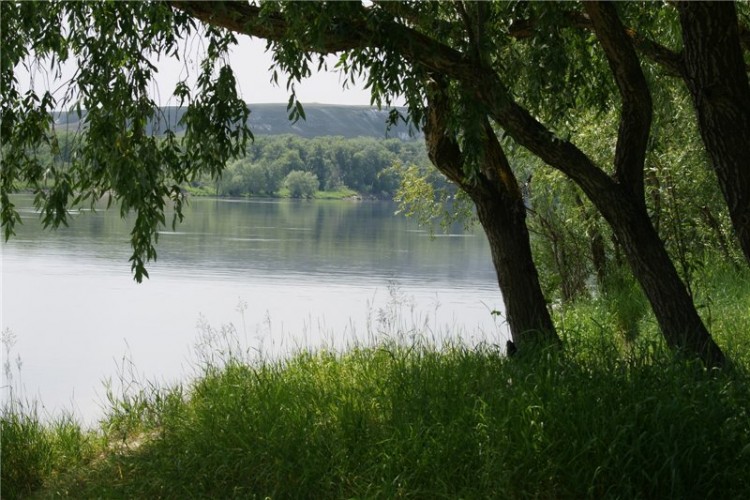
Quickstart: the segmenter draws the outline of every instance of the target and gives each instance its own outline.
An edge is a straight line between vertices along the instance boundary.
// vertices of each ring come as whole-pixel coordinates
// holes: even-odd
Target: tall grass
[[[50,492],[68,492],[77,497],[254,497],[290,498],[395,497],[442,498],[600,498],[633,497],[672,498],[699,497],[741,498],[750,493],[750,387],[746,373],[712,374],[692,364],[652,355],[621,361],[604,358],[591,362],[552,353],[535,360],[507,360],[496,349],[447,347],[438,352],[427,346],[390,346],[341,353],[302,353],[284,362],[251,365],[232,361],[220,369],[211,368],[189,389],[189,398],[177,390],[157,391],[143,398],[150,403],[138,406],[144,419],[117,429],[128,432],[109,437],[110,454],[75,476],[75,490],[64,476],[47,484]],[[116,409],[109,423],[122,416],[122,409]]]
[[[16,406],[15,412],[4,408],[0,417],[2,452],[0,493],[4,499],[23,498],[50,482],[57,480],[59,476],[90,462],[98,449],[97,438],[95,434],[86,431],[70,416],[59,417],[53,424],[42,423],[35,406],[25,411]]]
[[[99,446],[97,435],[82,428],[71,415],[66,414],[59,417],[52,423],[45,423],[40,416],[38,403],[24,399],[20,390],[19,378],[21,366],[20,359],[14,363],[11,355],[15,337],[7,328],[2,334],[3,356],[3,380],[2,389],[7,395],[0,410],[0,498],[9,499],[26,497],[50,481],[55,480],[58,476],[89,462],[94,456]]]
[[[649,318],[642,318],[641,337],[624,342],[605,332],[618,321],[611,309],[588,303],[565,312],[568,350],[508,359],[493,345],[472,348],[448,341],[438,344],[415,335],[409,343],[387,341],[373,347],[356,347],[344,352],[301,352],[282,360],[248,359],[232,345],[206,354],[197,379],[183,386],[157,387],[146,383],[129,393],[113,396],[110,409],[95,442],[97,454],[81,454],[86,464],[67,469],[39,468],[36,497],[72,496],[78,498],[489,498],[750,498],[750,377],[746,355],[740,356],[733,371],[711,372],[694,363],[674,356],[649,334]],[[17,425],[3,417],[3,498],[22,496],[32,490],[22,475],[6,473],[6,449],[30,448],[55,434],[49,427],[30,437],[11,432],[6,445],[6,426]],[[714,332],[723,317],[722,310],[750,302],[750,280],[728,289],[726,301],[718,291],[712,294]],[[739,311],[718,336],[723,345],[747,346],[749,308]],[[11,464],[18,472],[27,469],[22,459]]]

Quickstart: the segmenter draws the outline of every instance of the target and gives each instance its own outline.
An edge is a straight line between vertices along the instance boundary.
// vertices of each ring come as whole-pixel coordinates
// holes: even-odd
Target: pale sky
[[[271,73],[269,69],[272,63],[272,55],[265,52],[265,40],[238,35],[239,43],[232,52],[230,61],[245,101],[249,103],[287,103],[289,95],[286,89],[286,76],[280,74],[278,87],[271,83]],[[363,88],[364,82],[358,82],[357,86],[350,85],[345,91],[342,87],[342,78],[337,71],[333,70],[337,58],[329,55],[328,60],[329,72],[315,73],[301,84],[296,85],[297,97],[303,103],[345,104],[350,105],[370,105],[370,92]],[[172,89],[182,68],[179,62],[171,62],[170,66],[162,69],[162,78],[172,77],[171,84],[160,84],[161,87]],[[317,63],[313,63],[313,70],[317,67]]]
[[[272,55],[265,52],[265,40],[237,35],[239,44],[233,50],[229,61],[233,69],[244,100],[249,103],[287,103],[289,95],[286,89],[286,76],[280,73],[278,87],[271,83],[271,73],[269,69],[272,63]],[[315,73],[308,79],[296,85],[297,97],[303,103],[343,104],[348,105],[370,105],[370,94],[361,81],[345,90],[342,87],[342,78],[333,68],[337,59],[334,55],[328,57],[329,72]],[[152,61],[159,70],[156,80],[156,85],[152,91],[156,102],[161,105],[178,105],[169,99],[177,82],[187,76],[189,85],[196,77],[204,48],[201,37],[195,36],[184,42],[181,52],[181,60],[167,59]],[[35,66],[30,73],[20,66],[16,68],[21,90],[25,92],[32,85],[40,92],[46,89],[59,89],[61,82],[70,78],[75,72],[76,64],[69,61],[63,69],[61,80],[54,80],[49,72]],[[59,98],[63,96],[64,89],[54,94]],[[315,69],[318,63],[310,65]]]

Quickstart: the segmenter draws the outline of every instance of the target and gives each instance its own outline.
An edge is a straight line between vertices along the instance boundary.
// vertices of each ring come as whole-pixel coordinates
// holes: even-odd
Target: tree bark
[[[652,114],[652,103],[649,89],[638,58],[613,5],[605,2],[587,2],[584,6],[591,19],[594,30],[608,60],[622,100],[622,108],[615,155],[615,185],[611,189],[596,193],[587,193],[611,225],[624,250],[632,271],[650,302],[665,339],[670,347],[697,354],[707,366],[722,366],[725,362],[723,353],[714,342],[696,310],[689,292],[680,278],[648,215],[645,200],[644,165]]]
[[[750,87],[740,44],[737,14],[733,2],[690,2],[678,3],[684,48],[685,73],[684,78],[691,95],[697,113],[700,132],[729,210],[731,221],[746,261],[750,266],[750,164],[748,160],[748,148],[750,144]]]

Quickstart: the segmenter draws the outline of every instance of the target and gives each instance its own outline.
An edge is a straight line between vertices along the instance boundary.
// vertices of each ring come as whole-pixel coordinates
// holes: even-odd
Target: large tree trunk
[[[644,165],[652,114],[652,102],[647,82],[640,66],[640,62],[613,5],[607,2],[587,2],[584,6],[591,19],[597,37],[606,55],[622,100],[622,108],[615,155],[615,178],[602,177],[589,167],[592,175],[576,180],[610,224],[616,236],[622,245],[632,271],[650,302],[668,346],[699,356],[707,366],[721,366],[726,363],[723,353],[713,340],[698,314],[692,301],[648,215],[645,200]]]
[[[612,228],[618,241],[621,245],[633,273],[641,286],[649,301],[666,342],[671,348],[695,354],[709,367],[722,367],[726,362],[724,355],[709,333],[699,315],[687,290],[651,222],[645,209],[631,199],[622,191],[603,191],[596,195],[592,196],[592,200],[600,209]]]
[[[478,217],[488,239],[501,293],[504,301],[506,317],[513,340],[508,351],[525,350],[532,346],[536,347],[562,344],[557,335],[542,292],[532,255],[529,235],[526,223],[526,210],[520,188],[497,138],[486,117],[482,117],[483,122],[481,143],[485,146],[477,165],[470,167],[478,170],[470,182],[465,176],[466,158],[447,125],[450,102],[443,87],[434,81],[428,93],[429,108],[424,129],[429,157],[435,166],[469,195],[476,205]]]
[[[526,223],[526,210],[522,199],[512,199],[508,194],[499,191],[490,183],[482,180],[480,185],[470,191],[470,195],[475,203],[479,220],[487,236],[498,281],[504,302],[508,324],[516,347],[522,350],[530,344],[539,345],[547,345],[559,343],[539,282],[537,270],[533,261],[529,235]]]
[[[684,78],[692,97],[697,114],[700,132],[729,210],[731,221],[748,265],[750,265],[750,165],[748,155],[750,144],[750,88],[740,44],[736,10],[733,2],[690,2],[678,2],[684,49],[685,74]]]
[[[697,356],[708,366],[721,366],[726,363],[723,353],[713,340],[698,314],[690,297],[649,218],[644,200],[643,189],[635,190],[613,179],[600,169],[584,154],[569,142],[555,140],[529,113],[513,103],[508,104],[502,93],[496,92],[497,99],[487,98],[489,105],[496,101],[500,104],[494,114],[500,125],[513,134],[515,139],[549,164],[560,169],[578,184],[608,222],[623,250],[634,275],[649,300],[666,342],[672,347]],[[496,87],[490,91],[502,88]]]

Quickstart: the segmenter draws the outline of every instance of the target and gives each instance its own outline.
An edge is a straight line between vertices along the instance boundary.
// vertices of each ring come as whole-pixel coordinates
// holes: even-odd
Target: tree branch
[[[446,94],[446,84],[440,77],[436,76],[426,84],[426,94],[428,106],[426,116],[426,122],[424,126],[425,139],[430,160],[445,176],[468,193],[470,188],[467,183],[463,171],[465,159],[455,138],[449,133],[449,129],[444,111],[451,105]]]
[[[282,13],[264,13],[261,8],[244,2],[233,1],[211,2],[188,0],[169,0],[170,5],[209,25],[225,28],[237,33],[257,37],[276,42],[290,39],[292,34],[289,22]],[[347,17],[346,22],[331,26],[323,33],[310,33],[307,39],[299,40],[307,50],[321,54],[329,54],[366,46],[365,35],[369,32],[364,23]],[[301,33],[294,33],[296,39]]]
[[[487,117],[482,115],[481,135],[482,151],[478,174],[475,182],[468,181],[465,172],[466,155],[463,154],[453,132],[448,125],[448,114],[452,104],[447,92],[447,85],[442,78],[436,76],[425,85],[428,105],[427,118],[424,130],[428,153],[433,164],[447,177],[471,195],[483,192],[493,197],[497,192],[502,196],[520,203],[522,199],[522,194],[507,157]],[[495,189],[489,189],[490,184]]]
[[[484,116],[482,122],[484,137],[484,152],[485,158],[482,165],[482,172],[486,178],[497,186],[497,191],[508,197],[521,203],[523,198],[522,193],[515,175],[512,170],[510,164],[501,144],[487,117]]]
[[[635,197],[645,205],[643,170],[652,117],[652,102],[647,82],[641,69],[639,60],[631,43],[628,38],[613,4],[606,2],[597,1],[583,3],[592,22],[593,28],[604,50],[621,96],[622,106],[615,157],[615,166],[617,179],[628,188]]]
[[[636,49],[649,59],[658,64],[665,70],[668,75],[677,77],[682,76],[684,70],[681,54],[673,51],[662,45],[647,38],[632,28],[625,28],[627,37]],[[509,29],[509,34],[516,39],[525,39],[533,37],[536,27],[536,21],[528,19],[519,19],[513,21]],[[579,12],[565,12],[564,18],[570,27],[589,31],[593,30],[593,24],[589,17]]]

